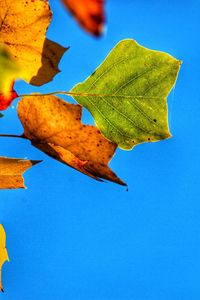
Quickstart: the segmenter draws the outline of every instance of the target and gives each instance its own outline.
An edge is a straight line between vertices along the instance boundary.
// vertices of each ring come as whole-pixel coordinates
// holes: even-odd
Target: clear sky
[[[168,99],[170,128],[173,135],[172,139],[156,143],[139,145],[131,151],[118,150],[110,165],[129,186],[128,193],[123,187],[110,183],[99,183],[48,157],[24,140],[0,138],[0,156],[27,157],[31,159],[43,159],[42,163],[29,170],[25,176],[27,190],[0,191],[0,221],[7,231],[7,246],[11,262],[3,266],[3,279],[5,294],[0,294],[0,299],[11,300],[171,300],[200,300],[200,194],[199,190],[200,182],[199,168],[200,162],[199,148],[200,112],[199,56],[200,40],[199,34],[200,2],[196,0],[186,1],[109,0],[106,5],[107,25],[104,36],[97,40],[83,32],[69,15],[63,9],[59,1],[50,1],[54,13],[52,23],[48,31],[49,38],[71,48],[64,56],[60,65],[61,71],[52,82],[40,88],[29,86],[23,82],[17,82],[16,87],[17,93],[40,92],[51,92],[57,90],[69,90],[77,83],[85,79],[102,61],[115,44],[125,38],[132,38],[146,47],[167,52],[183,62],[177,83]],[[16,116],[16,100],[13,107],[7,110],[4,118],[0,119],[1,133],[22,134],[22,128]],[[85,111],[84,122],[91,123],[93,118]]]

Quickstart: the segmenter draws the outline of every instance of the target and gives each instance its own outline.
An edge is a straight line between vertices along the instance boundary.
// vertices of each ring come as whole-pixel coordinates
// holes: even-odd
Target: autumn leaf
[[[13,88],[15,79],[20,76],[20,69],[16,62],[14,61],[8,51],[4,48],[0,46],[0,110],[5,110],[17,96],[17,94],[14,90]]]
[[[3,293],[4,289],[3,291],[2,280],[2,267],[5,261],[9,261],[8,252],[7,254],[6,245],[6,236],[5,231],[1,223],[0,225],[0,289]]]
[[[9,158],[5,157],[0,157],[0,189],[10,189],[25,188],[24,184],[24,180],[22,176],[25,171],[34,165],[40,162],[41,161],[34,161],[22,159]]]
[[[47,0],[43,1],[39,0],[0,0],[0,43],[7,47],[13,58],[21,68],[21,79],[23,79],[29,83],[39,86],[52,80],[53,76],[59,73],[58,64],[63,54],[67,49],[45,38],[46,31],[50,23],[52,14]]]
[[[104,0],[75,0],[77,1],[71,0],[62,0],[63,4],[68,8],[71,13],[76,19],[79,24],[87,31],[92,34],[96,36],[98,36],[102,33],[103,27],[105,21],[104,10]]]
[[[103,137],[98,129],[94,126],[85,125],[81,123],[82,107],[79,105],[70,104],[54,96],[45,96],[40,95],[25,97],[18,103],[18,115],[24,128],[24,133],[23,135],[31,141],[33,145],[52,157],[95,179],[103,178],[117,183],[122,185],[126,185],[111,170],[108,165],[116,149],[116,145]]]
[[[14,89],[13,86],[14,88],[14,82],[11,82],[10,91],[5,94],[1,93],[0,94],[0,111],[6,110],[10,105],[15,98],[19,96],[18,95]]]
[[[71,91],[75,100],[89,110],[92,114],[98,127],[104,136],[118,145],[121,149],[130,149],[137,144],[145,142],[162,140],[171,137],[168,126],[167,105],[166,98],[175,83],[181,62],[166,53],[155,51],[142,47],[133,40],[127,39],[120,42],[110,53],[102,64],[97,68],[95,72],[82,83],[75,86]]]

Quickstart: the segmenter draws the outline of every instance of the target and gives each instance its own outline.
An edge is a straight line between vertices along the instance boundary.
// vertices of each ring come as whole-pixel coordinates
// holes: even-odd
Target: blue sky
[[[3,268],[4,295],[0,294],[0,299],[13,300],[66,300],[180,300],[196,300],[200,298],[199,278],[200,274],[200,197],[199,188],[200,182],[199,167],[200,161],[199,150],[200,144],[199,133],[200,129],[199,116],[200,109],[199,60],[200,39],[199,35],[200,1],[136,1],[119,1],[109,0],[106,5],[107,23],[104,36],[99,39],[94,39],[79,28],[72,18],[64,11],[59,1],[50,1],[54,13],[52,22],[48,32],[48,38],[70,48],[61,61],[60,66],[61,71],[52,82],[40,88],[29,86],[23,82],[17,82],[16,87],[17,93],[42,92],[49,92],[61,90],[69,91],[75,84],[85,79],[102,61],[115,44],[125,38],[132,38],[144,46],[153,49],[167,52],[183,62],[177,83],[168,99],[170,128],[173,135],[172,139],[156,143],[139,145],[131,151],[118,150],[111,163],[111,167],[129,186],[129,191],[122,187],[111,183],[99,183],[48,157],[24,140],[1,138],[0,156],[27,157],[31,159],[43,159],[42,163],[29,170],[25,176],[27,190],[0,191],[0,221],[6,229],[10,264],[6,263]],[[7,110],[1,121],[1,133],[22,133],[22,128],[16,116],[16,100],[13,107]],[[87,123],[94,122],[89,114],[85,110],[83,120]],[[63,98],[72,101],[68,96]]]

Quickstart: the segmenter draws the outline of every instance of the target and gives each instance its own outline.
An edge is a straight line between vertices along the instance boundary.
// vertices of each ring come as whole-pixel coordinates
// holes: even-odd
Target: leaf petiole
[[[54,91],[56,92],[44,93],[45,94],[40,93],[24,94],[19,95],[15,98],[30,97],[36,97],[34,96],[40,97],[47,96],[56,95],[60,94],[70,96],[77,96],[88,97],[86,96],[93,97],[103,97],[107,96],[108,97],[123,98],[127,99],[128,98],[134,99],[138,98],[147,99],[164,99],[167,97],[157,97],[149,96],[147,97],[139,95],[127,95],[111,94],[107,94],[89,93],[80,92],[82,93],[73,92],[59,91]]]
[[[0,134],[0,137],[4,137],[15,138],[20,138],[27,139],[24,135],[20,135],[10,134]]]

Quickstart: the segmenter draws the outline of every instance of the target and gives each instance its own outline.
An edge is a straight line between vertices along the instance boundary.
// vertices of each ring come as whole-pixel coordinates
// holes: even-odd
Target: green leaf
[[[83,82],[75,86],[71,91],[73,98],[79,103],[88,109],[94,117],[96,123],[103,135],[123,149],[130,149],[137,144],[145,142],[162,140],[171,137],[168,126],[167,105],[166,98],[175,83],[181,62],[180,61],[165,53],[148,49],[141,46],[134,40],[129,39],[120,41],[109,54],[102,64],[98,67],[94,73]]]

